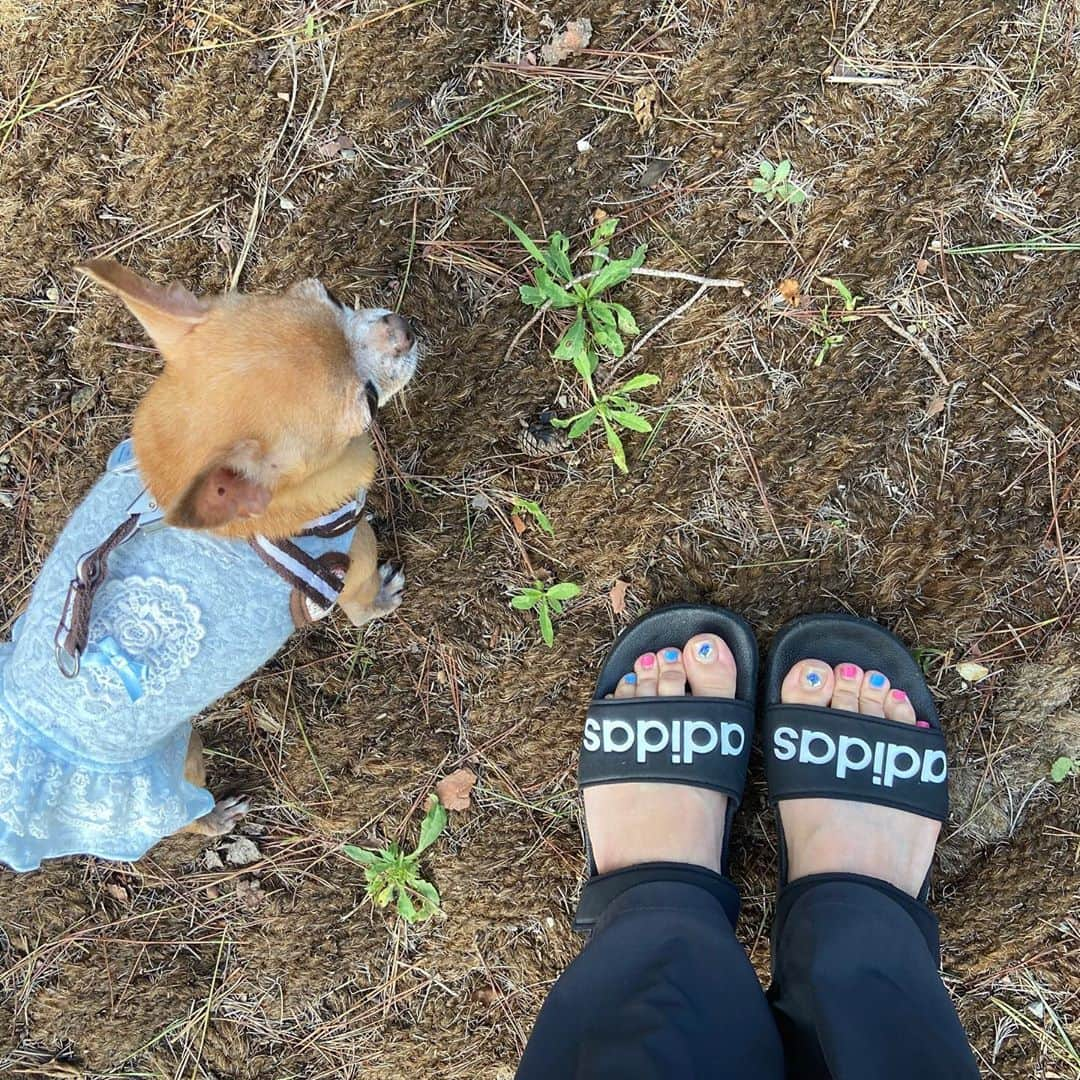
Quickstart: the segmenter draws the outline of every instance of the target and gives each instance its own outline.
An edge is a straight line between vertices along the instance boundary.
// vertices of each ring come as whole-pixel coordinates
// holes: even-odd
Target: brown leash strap
[[[94,597],[107,576],[107,564],[110,554],[134,535],[138,530],[142,514],[134,513],[115,529],[103,543],[80,558],[76,566],[75,575],[70,582],[61,619],[54,638],[56,660],[61,674],[68,678],[75,678],[79,673],[82,658],[88,643],[89,629]]]

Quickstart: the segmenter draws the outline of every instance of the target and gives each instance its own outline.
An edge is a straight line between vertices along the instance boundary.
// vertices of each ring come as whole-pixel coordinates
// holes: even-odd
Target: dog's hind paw
[[[402,602],[405,585],[405,576],[403,570],[394,563],[388,562],[380,565],[378,569],[381,583],[379,591],[372,604],[372,608],[376,615],[382,615],[389,614],[398,608]]]
[[[218,800],[211,811],[192,824],[191,830],[205,836],[220,836],[230,834],[250,808],[250,801],[244,796],[231,796]]]

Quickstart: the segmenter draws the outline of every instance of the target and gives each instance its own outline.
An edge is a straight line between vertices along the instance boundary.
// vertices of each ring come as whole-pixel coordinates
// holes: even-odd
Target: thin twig
[[[949,386],[949,381],[936,358],[928,346],[887,315],[883,313],[876,313],[876,317],[880,320],[895,334],[914,347],[928,362],[944,386]]]
[[[692,299],[690,303],[697,299],[705,289],[713,287],[730,288],[743,288],[746,284],[744,280],[728,278],[711,278],[684,272],[639,267],[631,270],[630,275],[687,281],[697,284],[701,287]],[[504,354],[503,363],[507,362],[521,339],[536,322],[551,309],[553,303],[549,300],[539,307],[515,335]],[[566,284],[568,288],[597,276],[602,271],[598,270],[578,276]],[[647,334],[646,339],[660,327],[690,306],[688,302],[667,317]]]

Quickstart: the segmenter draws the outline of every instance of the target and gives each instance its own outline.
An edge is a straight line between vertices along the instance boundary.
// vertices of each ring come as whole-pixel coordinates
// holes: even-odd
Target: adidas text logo
[[[836,740],[824,732],[806,729],[800,731],[787,726],[778,728],[774,731],[772,752],[779,761],[788,761],[796,758],[800,763],[823,766],[835,764],[835,777],[842,780],[848,773],[872,768],[872,783],[891,788],[896,780],[909,780],[917,777],[923,783],[943,783],[947,776],[947,760],[944,750],[934,749],[921,752],[903,744],[876,741],[872,744],[860,738],[842,735]]]
[[[590,717],[586,720],[583,745],[586,750],[610,753],[625,753],[636,747],[636,761],[646,764],[648,754],[669,751],[672,764],[692,764],[696,755],[708,754],[718,750],[723,755],[737,756],[742,752],[746,742],[745,730],[740,724],[724,722],[717,725],[699,720],[676,721],[669,725],[656,720],[638,720],[635,725],[625,720],[611,719],[598,720]]]

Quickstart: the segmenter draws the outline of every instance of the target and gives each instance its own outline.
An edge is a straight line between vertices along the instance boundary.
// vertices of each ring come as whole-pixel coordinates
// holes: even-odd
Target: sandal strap
[[[738,699],[684,696],[593,700],[588,711],[579,765],[579,787],[620,782],[668,782],[709,788],[728,795],[737,805],[744,787],[754,725],[754,709],[752,703]]]
[[[944,736],[938,727],[921,728],[826,707],[774,704],[766,708],[763,727],[768,792],[771,803],[794,798],[838,798],[895,808],[938,821],[946,821],[948,814],[947,760]]]

